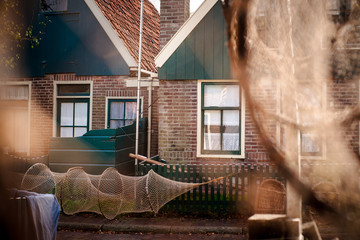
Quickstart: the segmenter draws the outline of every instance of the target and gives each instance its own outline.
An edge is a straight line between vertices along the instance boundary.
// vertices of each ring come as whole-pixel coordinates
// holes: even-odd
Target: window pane
[[[72,126],[73,124],[73,103],[61,103],[61,117],[60,124],[63,126]]]
[[[88,110],[88,104],[86,103],[75,103],[75,126],[87,126]]]
[[[307,134],[303,133],[302,135],[301,133],[301,142],[302,152],[307,153],[319,153],[320,151],[320,147],[317,143],[316,141],[311,134]]]
[[[58,87],[58,95],[61,96],[71,96],[75,95],[90,96],[90,84],[59,84]]]
[[[113,129],[118,128],[123,126],[123,120],[110,120],[110,128]]]
[[[223,150],[233,151],[237,151],[240,150],[239,147],[239,133],[224,133],[223,136],[223,145],[222,143]]]
[[[223,113],[223,142],[222,144],[223,150],[233,150],[231,151],[239,150],[239,110],[224,110]]]
[[[136,104],[137,106],[136,102],[126,102],[126,111],[125,118],[128,119],[135,119],[136,117]]]
[[[204,106],[207,107],[239,107],[239,86],[237,85],[205,85],[204,88]]]
[[[220,134],[209,133],[205,133],[204,136],[204,150],[220,150]]]
[[[60,137],[73,137],[73,128],[71,127],[61,127],[60,132]]]
[[[83,135],[87,132],[87,128],[85,127],[76,127],[74,130],[74,137],[82,136]]]
[[[111,102],[110,105],[110,119],[123,119],[124,115],[124,102]]]
[[[208,111],[204,111],[204,149],[207,150],[220,150],[220,137],[221,115],[221,111],[217,110],[206,110]]]

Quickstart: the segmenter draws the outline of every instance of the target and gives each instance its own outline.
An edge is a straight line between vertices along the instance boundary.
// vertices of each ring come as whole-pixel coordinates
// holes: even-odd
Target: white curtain
[[[204,107],[239,107],[239,86],[237,85],[205,85],[204,88]]]
[[[73,124],[73,103],[61,103],[61,110],[60,125],[63,126],[72,126]]]
[[[219,110],[206,110],[204,114],[204,149],[207,150],[221,150],[220,143],[221,138],[220,137],[221,115],[221,111]]]
[[[223,123],[224,129],[223,138],[223,142],[222,144],[223,150],[235,151],[240,150],[239,147],[239,110],[224,110],[223,113]]]
[[[75,114],[74,125],[77,126],[87,126],[88,116],[88,104],[86,103],[75,103]]]

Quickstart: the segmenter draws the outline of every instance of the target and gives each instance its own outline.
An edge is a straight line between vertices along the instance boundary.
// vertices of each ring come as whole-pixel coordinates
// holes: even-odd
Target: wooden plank
[[[206,184],[205,187],[205,212],[208,212],[209,208],[209,184]],[[206,180],[208,179],[209,175],[209,168],[208,164],[205,164],[205,169],[204,176]]]
[[[190,200],[191,195],[191,191],[188,191],[187,194],[186,209],[187,212],[191,211],[191,198]],[[191,181],[191,167],[188,163],[187,168],[187,182],[190,183]]]
[[[175,164],[174,180],[177,181],[179,181],[179,165],[177,164]],[[179,197],[177,197],[174,202],[176,211],[179,212],[179,206],[180,202],[179,201]]]
[[[204,65],[205,70],[204,75],[204,79],[213,79],[214,73],[213,75],[214,69],[214,50],[213,52],[214,44],[214,33],[213,29],[214,19],[214,11],[211,11],[205,16],[204,21],[206,22],[205,27],[205,38]]]
[[[235,165],[235,172],[237,172],[241,171],[241,174],[239,175],[236,175],[235,182],[235,190],[236,188],[235,195],[235,203],[236,207],[235,209],[236,213],[239,212],[240,206],[242,206],[243,202],[243,194],[245,190],[243,183],[243,179],[244,173],[242,169],[243,167],[243,163],[240,168],[240,170],[238,165]],[[241,199],[239,199],[239,189],[241,189]],[[239,184],[239,176],[241,177],[241,184]]]
[[[182,42],[176,51],[176,68],[175,75],[176,73],[175,79],[179,79],[180,80],[185,79],[186,65],[186,57],[185,53],[186,51],[186,47],[185,42]]]
[[[234,212],[235,211],[234,207],[235,207],[233,195],[233,178],[235,177],[231,176],[228,178],[229,188],[229,208],[230,212]],[[233,169],[233,165],[231,165],[233,164],[229,165],[229,169],[228,170],[230,174],[234,173]],[[236,175],[238,174],[234,175],[234,176],[238,176]]]
[[[185,40],[185,79],[195,79],[194,73],[195,73],[194,67],[195,57],[195,33],[193,32],[191,32]]]
[[[162,68],[165,69],[166,73],[166,78],[163,78],[169,80],[176,79],[176,58],[177,52],[176,50],[173,54],[166,62],[163,66]]]
[[[194,75],[195,79],[204,79],[204,71],[205,43],[205,26],[206,22],[205,24],[204,18],[193,31],[195,35],[195,41],[194,62]]]
[[[199,208],[198,208],[201,213],[205,212],[204,211],[203,208],[204,210],[203,192],[203,186],[201,186],[203,185],[199,186]],[[198,182],[201,183],[202,181],[203,171],[202,164],[199,164],[198,173]]]
[[[211,196],[210,194],[211,198],[210,198],[211,200],[211,212],[214,213],[215,211],[215,184],[213,181],[211,184]],[[210,175],[213,180],[215,177],[215,165],[212,164],[210,170]]]
[[[224,33],[224,27],[223,22],[224,24],[224,18],[222,14],[214,14],[213,17],[214,17],[213,24],[213,46],[212,51],[213,49],[214,62],[213,67],[214,69],[213,74],[213,78],[216,79],[223,79],[223,55],[224,37],[223,39]],[[214,7],[212,11],[219,12],[221,12],[221,6],[218,2]]]
[[[220,197],[221,199],[220,188],[220,183],[218,180],[216,186],[217,186],[216,190],[217,208],[217,213],[220,214],[221,212],[221,202]],[[220,166],[221,165],[217,164],[216,173],[216,178],[219,177],[220,171]]]
[[[226,183],[228,178],[224,178],[222,183],[223,187],[223,202],[222,200],[223,206],[223,211],[225,214],[227,207],[226,207],[227,205],[227,185]],[[222,171],[222,175],[224,176],[228,175],[227,172],[226,166],[224,163]]]
[[[181,208],[183,213],[185,213],[185,196],[187,195],[183,194],[182,193],[181,200]],[[185,165],[183,164],[181,164],[181,181],[184,182],[185,182]]]
[[[223,37],[223,60],[222,58],[223,62],[222,64],[223,68],[223,79],[232,79],[231,69],[230,56],[229,58],[228,47],[228,41],[226,32],[225,27],[225,21],[223,21],[223,27],[224,31],[222,35]]]

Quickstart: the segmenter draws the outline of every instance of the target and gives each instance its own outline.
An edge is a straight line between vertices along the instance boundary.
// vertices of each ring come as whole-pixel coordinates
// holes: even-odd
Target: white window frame
[[[105,121],[104,128],[107,129],[108,115],[108,106],[109,100],[137,100],[137,97],[123,97],[125,96],[120,97],[112,96],[107,96],[109,97],[105,97]],[[144,102],[143,97],[140,97],[140,103],[141,101],[140,109],[142,110],[140,116],[138,117],[142,118],[143,117],[144,107],[143,109]]]
[[[0,88],[4,86],[12,86],[10,85],[17,86],[27,86],[28,88],[28,103],[27,107],[28,113],[27,112],[28,118],[28,131],[27,129],[28,135],[28,144],[26,152],[27,157],[28,156],[30,156],[30,145],[31,135],[30,137],[31,129],[31,96],[32,88],[31,90],[32,82],[30,81],[20,81],[22,82],[16,81],[6,81],[0,85]]]
[[[92,124],[93,94],[93,82],[91,81],[54,81],[53,87],[54,85],[53,104],[53,137],[57,137],[57,109],[57,103],[58,99],[68,99],[85,98],[89,98],[89,131],[92,130]],[[77,85],[82,84],[82,85],[86,84],[90,84],[90,96],[58,96],[58,85],[62,85],[63,84],[72,84]]]
[[[321,147],[322,153],[319,155],[302,155],[301,148],[302,143],[301,138],[301,132],[299,129],[297,132],[298,154],[301,160],[325,160],[327,155],[326,140],[325,141],[326,136],[323,136],[323,139],[320,139],[321,143]],[[277,103],[276,112],[279,116],[281,113],[281,100],[282,102],[281,95],[280,87],[278,84],[277,86]],[[327,86],[325,82],[322,87],[322,107],[325,113],[326,107]],[[276,125],[276,136],[278,147],[281,148],[281,137],[282,139],[281,132],[281,124],[278,122]],[[303,81],[303,84],[307,84],[307,81]],[[360,102],[360,97],[359,100]]]
[[[301,160],[325,160],[326,158],[327,149],[326,146],[326,136],[322,136],[322,138],[318,140],[321,141],[321,154],[319,155],[302,155],[301,148],[302,143],[301,136],[301,132],[300,130],[296,131],[298,132],[297,134],[299,146],[298,153],[300,157]],[[325,82],[322,87],[322,94],[321,98],[322,104],[322,108],[324,111],[325,113],[326,107],[326,100],[327,100],[326,96],[327,86]]]
[[[240,155],[224,154],[201,154],[201,144],[202,138],[201,134],[202,118],[202,108],[201,103],[202,95],[202,83],[237,83],[237,80],[198,80],[197,91],[197,158],[220,158],[241,159],[245,159],[245,98],[243,92],[240,86],[240,93],[241,97],[240,101],[240,111],[241,109],[240,118]]]

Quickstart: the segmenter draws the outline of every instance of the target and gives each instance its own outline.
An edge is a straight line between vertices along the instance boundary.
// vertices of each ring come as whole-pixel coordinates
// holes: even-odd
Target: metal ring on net
[[[36,163],[29,168],[24,175],[22,179],[21,185],[21,189],[29,191],[31,191],[39,193],[54,193],[54,191],[56,184],[54,177],[54,175],[51,171],[45,164],[41,163]]]
[[[91,201],[91,191],[92,185],[90,179],[88,175],[83,168],[79,167],[73,167],[68,170],[61,186],[61,202],[62,208],[64,213],[71,215],[83,211],[88,208],[87,203]]]
[[[123,202],[124,198],[123,200],[124,183],[121,175],[116,169],[111,167],[106,169],[101,175],[98,184],[97,191],[98,205],[101,213],[108,219],[114,219],[117,215],[121,213],[120,209],[121,209]]]

